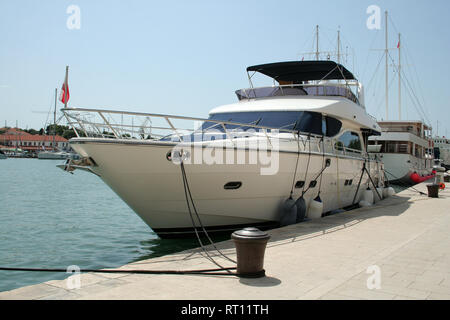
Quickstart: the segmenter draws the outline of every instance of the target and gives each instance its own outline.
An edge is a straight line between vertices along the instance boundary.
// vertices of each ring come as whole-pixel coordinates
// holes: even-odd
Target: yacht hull
[[[297,199],[310,185],[312,181],[316,181],[304,196],[307,205],[320,193],[324,206],[324,213],[352,205],[361,175],[364,160],[360,158],[314,153],[310,154],[287,151],[281,151],[277,154],[279,163],[277,172],[272,175],[261,175],[262,164],[184,164],[189,187],[201,222],[210,231],[230,231],[246,226],[272,227],[277,225],[281,217],[281,209],[285,200],[289,197],[293,183],[303,181],[306,187],[294,189],[293,197]],[[167,159],[175,143],[153,142],[122,142],[110,139],[79,138],[71,140],[71,147],[83,157],[90,158],[94,164],[91,169],[120,197],[138,214],[141,219],[161,237],[192,236],[194,232],[192,218],[199,227],[198,218],[189,214],[180,166]],[[368,165],[373,181],[383,183],[382,163],[373,162]],[[363,191],[369,183],[367,175],[364,175],[355,203],[359,202]],[[317,175],[322,170],[325,159],[330,159],[330,166],[325,169],[321,182]],[[242,184],[238,189],[225,189],[224,185],[237,182]],[[247,160],[257,150],[244,150]],[[298,159],[298,166],[295,178],[293,177]]]
[[[386,176],[389,182],[394,183],[406,184],[410,185],[414,185],[418,183],[418,179],[415,179],[415,174],[422,178],[431,177],[433,168],[432,160],[430,159],[426,160],[415,157],[413,155],[407,154],[382,153],[380,154],[381,158],[384,163],[385,167]]]

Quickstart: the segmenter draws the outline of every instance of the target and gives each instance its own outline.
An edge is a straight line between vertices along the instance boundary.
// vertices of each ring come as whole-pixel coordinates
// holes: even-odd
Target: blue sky
[[[41,128],[44,124],[48,115],[35,111],[48,111],[52,106],[55,87],[61,88],[66,64],[70,66],[69,83],[71,98],[68,106],[106,108],[122,110],[206,117],[209,110],[216,106],[236,101],[234,90],[248,86],[245,67],[255,64],[300,59],[312,49],[314,28],[320,26],[320,45],[323,50],[335,50],[337,30],[341,30],[344,51],[346,46],[353,55],[348,57],[346,66],[353,71],[366,86],[366,100],[368,112],[380,119],[385,118],[384,93],[384,61],[377,73],[374,72],[383,52],[370,50],[384,47],[384,30],[369,30],[366,26],[368,5],[378,5],[382,12],[388,10],[394,25],[390,24],[390,47],[396,48],[398,31],[402,33],[404,51],[405,73],[431,124],[435,127],[439,119],[439,133],[444,136],[450,116],[447,110],[450,97],[447,81],[450,70],[448,61],[450,32],[447,20],[450,4],[447,0],[419,1],[333,0],[299,1],[140,1],[62,0],[24,1],[1,0],[0,6],[0,123],[14,126],[17,119],[20,127]],[[65,12],[72,3],[81,9],[81,29],[69,30],[65,24],[70,15]],[[421,119],[407,89],[403,88],[403,118]],[[398,119],[396,76],[391,68],[390,119]],[[397,53],[394,49],[390,54],[396,61]]]

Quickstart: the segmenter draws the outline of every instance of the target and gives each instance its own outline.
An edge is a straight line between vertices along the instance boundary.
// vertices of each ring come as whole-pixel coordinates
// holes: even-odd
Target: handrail
[[[300,139],[302,142],[304,152],[309,143],[306,143],[307,139],[312,139],[311,148],[317,149],[317,152],[322,153],[322,148],[329,149],[326,154],[341,154],[345,156],[349,153],[358,154],[364,157],[364,152],[342,146],[338,148],[336,146],[337,139],[332,137],[324,137],[320,135],[289,129],[283,129],[251,124],[184,116],[177,116],[162,114],[122,111],[100,109],[84,108],[63,108],[61,110],[66,118],[69,125],[73,128],[78,138],[83,137],[81,133],[88,137],[100,137],[110,139],[128,139],[153,140],[160,141],[165,138],[176,136],[180,142],[186,142],[184,138],[187,134],[191,135],[197,132],[203,134],[213,133],[210,128],[190,129],[182,129],[176,126],[173,122],[175,120],[186,120],[207,122],[218,124],[213,127],[221,127],[224,131],[219,134],[225,134],[228,140],[231,140],[234,145],[233,138],[239,138],[239,131],[227,128],[227,125],[234,126],[257,129],[254,133],[256,137],[265,137],[272,148],[273,147],[271,139],[277,138],[283,140],[296,141]],[[148,120],[144,121],[145,126],[133,124],[114,123],[112,115],[120,115],[122,121],[124,115],[142,117],[149,117],[158,118],[167,123],[167,127],[153,125],[150,120],[150,126],[146,125]],[[103,122],[96,122],[92,118],[86,119],[82,117],[88,115],[92,116],[92,113],[98,115]],[[172,134],[164,135],[155,133],[151,130],[159,130],[168,131]],[[287,137],[279,136],[280,133],[289,134]],[[250,132],[245,131],[245,137]],[[277,136],[272,135],[275,130]],[[148,128],[150,133],[144,131]],[[138,132],[134,131],[137,127]],[[325,143],[321,142],[324,138]]]
[[[348,85],[341,84],[337,83],[320,83],[314,84],[309,83],[305,84],[296,84],[280,85],[257,87],[249,89],[249,88],[240,89],[235,92],[239,100],[246,99],[260,98],[269,97],[273,97],[277,89],[280,89],[281,96],[286,96],[297,95],[295,94],[284,93],[286,92],[282,88],[290,89],[302,89],[304,92],[304,94],[297,94],[303,96],[338,96],[346,98],[350,100],[359,105],[360,105],[358,97],[349,89]],[[309,89],[316,88],[316,92],[312,91],[305,92],[305,88]],[[269,90],[274,90],[271,92],[261,93],[264,89]],[[337,92],[333,92],[327,93],[327,87],[330,91],[337,90]],[[323,92],[319,92],[318,88],[321,88]],[[344,92],[340,94],[339,90],[343,90]],[[356,87],[357,83],[354,84]]]
[[[309,136],[317,138],[321,138],[321,135],[304,132],[300,132],[297,130],[286,129],[243,123],[202,118],[161,114],[134,112],[87,108],[64,108],[60,110],[65,114],[65,116],[79,121],[80,119],[69,113],[72,112],[92,112],[97,113],[100,115],[107,113],[113,114],[137,116],[153,117],[165,119],[169,124],[170,128],[159,127],[159,129],[169,129],[176,130],[171,124],[169,119],[188,120],[215,123],[222,126],[226,125],[268,130],[277,130],[280,132],[297,134]],[[88,121],[82,120],[86,123],[92,125],[97,125],[111,127],[111,126],[104,118],[105,124],[98,124]],[[129,125],[115,124],[114,127],[129,126]],[[146,128],[156,128],[151,126],[150,126]],[[191,129],[182,129],[187,130],[196,131]]]

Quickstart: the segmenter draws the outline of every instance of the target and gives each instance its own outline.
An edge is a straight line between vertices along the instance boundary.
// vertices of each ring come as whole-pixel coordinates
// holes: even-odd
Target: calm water
[[[114,193],[95,175],[77,170],[73,175],[55,167],[61,161],[30,159],[9,159],[0,161],[0,267],[65,268],[71,265],[77,265],[81,268],[90,268],[117,267],[130,262],[174,252],[197,246],[196,240],[163,240],[158,238],[146,224]],[[67,275],[63,273],[13,272],[0,271],[0,292],[53,279],[64,279]]]

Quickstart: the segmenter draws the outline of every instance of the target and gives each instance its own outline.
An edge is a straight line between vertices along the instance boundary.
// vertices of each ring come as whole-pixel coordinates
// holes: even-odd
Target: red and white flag
[[[66,107],[70,97],[68,83],[68,65],[66,68],[66,73],[65,80],[62,86],[60,97],[60,101],[65,104]]]

